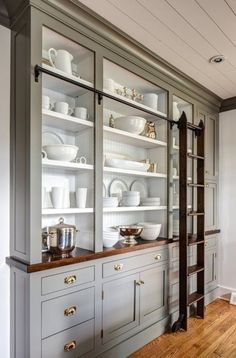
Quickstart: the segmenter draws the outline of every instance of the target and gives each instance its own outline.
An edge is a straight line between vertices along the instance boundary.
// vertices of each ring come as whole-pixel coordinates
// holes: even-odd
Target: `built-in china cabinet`
[[[189,122],[196,123],[203,118],[206,128],[206,230],[208,235],[206,251],[206,293],[210,292],[206,299],[206,303],[215,297],[217,285],[217,249],[218,123],[219,99],[139,47],[93,17],[77,5],[34,1],[15,22],[12,31],[12,121],[11,129],[12,151],[12,209],[11,257],[8,261],[11,267],[12,335],[15,343],[12,347],[12,357],[22,358],[29,357],[124,357],[166,330],[169,321],[178,315],[178,282],[179,188],[179,132],[176,123],[184,110]],[[56,257],[50,251],[50,235],[45,235],[46,228],[55,226],[60,220],[77,229],[76,247],[70,256]],[[124,237],[118,236],[114,247],[108,248],[104,239],[120,227],[128,225],[143,225],[151,222],[159,229],[154,241],[137,238],[137,243],[124,241]],[[196,142],[194,135],[188,134],[188,152],[194,153]],[[193,210],[195,205],[194,191],[189,191],[188,207]],[[188,174],[188,182],[194,182],[196,167],[191,165]],[[190,247],[188,260],[193,264],[196,259],[195,247]],[[196,233],[196,222],[189,217],[188,232]],[[193,277],[189,280],[190,290],[194,290],[195,282]]]

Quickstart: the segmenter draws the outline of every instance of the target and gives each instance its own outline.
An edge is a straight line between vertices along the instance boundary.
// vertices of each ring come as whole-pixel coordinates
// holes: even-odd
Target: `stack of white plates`
[[[103,207],[117,207],[118,205],[118,197],[104,197],[103,200]]]
[[[160,197],[146,197],[148,198],[143,198],[142,201],[142,206],[159,206],[160,204]]]
[[[138,206],[140,203],[140,192],[136,191],[123,191],[122,194],[122,198],[121,205],[124,206],[128,207],[131,206]]]
[[[113,228],[105,227],[107,228],[103,228],[103,246],[107,248],[114,246],[118,241],[120,235],[118,230]]]

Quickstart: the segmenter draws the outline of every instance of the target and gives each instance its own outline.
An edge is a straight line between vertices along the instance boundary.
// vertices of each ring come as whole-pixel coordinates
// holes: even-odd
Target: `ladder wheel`
[[[181,328],[181,323],[178,319],[172,326],[172,332],[176,332],[180,330]]]

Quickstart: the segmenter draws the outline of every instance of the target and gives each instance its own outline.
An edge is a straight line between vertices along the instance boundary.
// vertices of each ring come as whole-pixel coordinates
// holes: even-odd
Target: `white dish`
[[[119,202],[120,201],[122,197],[122,192],[128,190],[128,186],[123,180],[116,178],[112,180],[109,186],[109,196],[114,196],[118,197]]]
[[[130,133],[137,134],[141,134],[143,131],[146,123],[146,119],[141,117],[135,116],[123,116],[115,119],[114,120],[114,127],[118,129],[123,130]]]
[[[127,197],[122,197],[122,199],[120,205],[123,206],[128,207],[135,206],[133,207],[139,206],[140,202],[140,197],[138,196],[133,198]]]
[[[59,135],[52,131],[44,131],[42,134],[42,146],[58,144],[64,144],[64,143],[62,139]]]
[[[133,197],[140,196],[140,192],[138,191],[124,191],[122,194],[123,198],[125,196],[129,197]]]
[[[62,161],[69,162],[73,161],[76,157],[79,149],[77,146],[71,145],[59,144],[55,144],[53,145],[49,145],[43,146],[43,150],[46,152],[46,156],[48,159]]]
[[[106,158],[106,160],[105,162],[107,166],[116,168],[125,169],[143,172],[147,172],[150,166],[150,164],[142,163],[139,162],[126,160],[120,159]]]
[[[120,159],[129,160],[130,158],[129,156],[118,153],[112,152],[105,152],[104,154],[106,158]]]
[[[106,248],[110,248],[114,246],[118,241],[119,239],[117,237],[113,238],[109,238],[103,237],[103,246]]]
[[[138,223],[138,225],[143,226],[143,229],[140,235],[143,240],[156,240],[158,237],[160,233],[162,224],[158,224],[154,223],[142,222],[144,223]]]
[[[131,184],[130,189],[132,191],[136,191],[140,192],[140,196],[141,200],[147,197],[148,196],[148,192],[147,185],[143,183],[144,182],[138,180],[134,180]]]

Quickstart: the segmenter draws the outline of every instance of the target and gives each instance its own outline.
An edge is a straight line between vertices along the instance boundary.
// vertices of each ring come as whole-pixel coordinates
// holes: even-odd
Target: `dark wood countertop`
[[[6,261],[10,266],[14,266],[28,273],[31,273],[59,267],[102,258],[121,254],[136,251],[154,247],[158,247],[172,243],[178,241],[178,237],[174,237],[174,239],[170,239],[160,238],[157,240],[152,241],[148,241],[140,239],[137,239],[138,243],[133,246],[128,246],[122,243],[123,242],[118,242],[115,246],[111,248],[107,248],[100,252],[95,253],[95,252],[79,248],[75,248],[69,257],[64,258],[60,257],[53,256],[48,253],[43,253],[41,262],[34,264],[29,264],[22,261],[17,258],[13,257],[7,257]],[[220,233],[220,230],[212,230],[205,233],[207,235],[211,235],[215,234]]]

